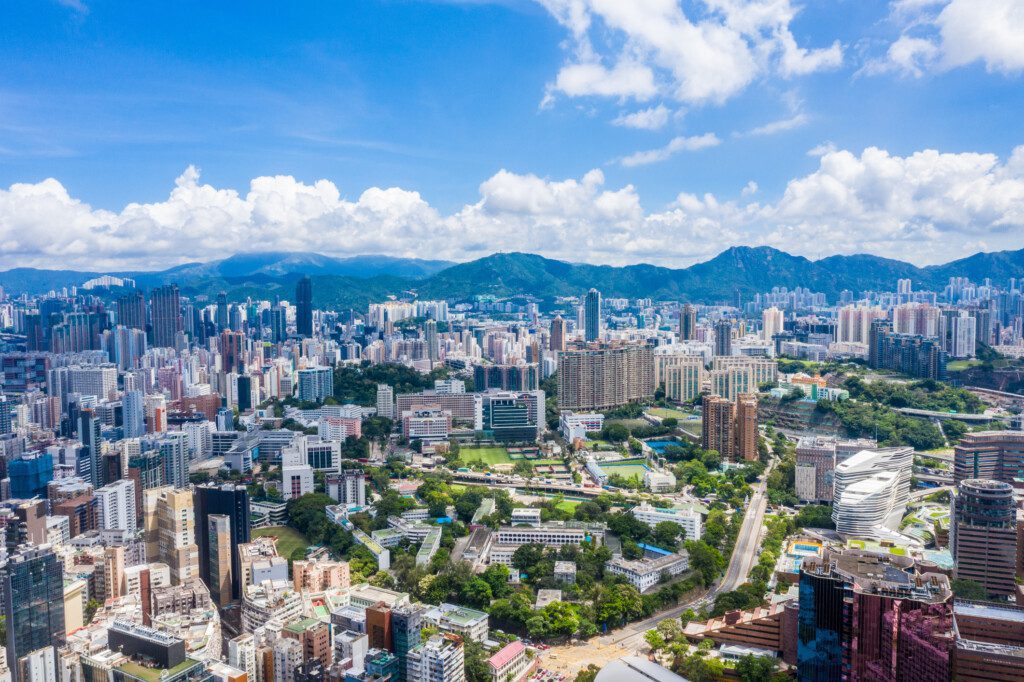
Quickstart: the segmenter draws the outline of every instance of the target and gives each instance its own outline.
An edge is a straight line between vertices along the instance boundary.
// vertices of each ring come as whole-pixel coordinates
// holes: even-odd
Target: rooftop
[[[504,647],[492,656],[488,662],[492,669],[499,670],[509,662],[525,652],[526,647],[521,641],[515,640]]]

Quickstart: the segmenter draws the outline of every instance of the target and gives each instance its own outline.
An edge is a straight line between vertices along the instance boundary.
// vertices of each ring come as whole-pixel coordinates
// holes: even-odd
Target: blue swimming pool
[[[646,444],[651,448],[660,454],[664,453],[668,447],[683,447],[680,442],[672,440],[665,441],[647,441]]]

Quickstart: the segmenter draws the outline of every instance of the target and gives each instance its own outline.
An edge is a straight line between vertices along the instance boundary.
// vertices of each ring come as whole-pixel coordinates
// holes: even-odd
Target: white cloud
[[[621,165],[628,167],[634,167],[663,161],[680,152],[687,151],[695,151],[719,145],[721,140],[713,133],[707,133],[702,135],[689,137],[679,136],[672,139],[665,147],[649,150],[636,152],[621,159]]]
[[[869,74],[896,72],[918,78],[930,71],[942,71],[981,62],[988,71],[1014,76],[1024,70],[1024,5],[1019,0],[899,0],[892,5],[892,18],[904,31],[889,47],[884,58],[869,62],[863,71]]]
[[[810,120],[809,116],[805,113],[801,112],[787,118],[774,121],[768,123],[751,129],[747,134],[753,136],[766,136],[795,129],[804,125]]]
[[[645,130],[657,130],[663,127],[669,120],[671,113],[669,109],[663,105],[640,110],[629,114],[622,114],[612,121],[613,125]]]
[[[750,181],[733,200],[684,192],[664,210],[646,212],[633,185],[610,189],[601,170],[592,170],[579,179],[554,180],[502,170],[481,183],[479,200],[445,216],[417,193],[395,188],[369,188],[352,201],[327,179],[308,184],[288,176],[256,177],[245,193],[201,183],[198,171],[190,167],[179,177],[166,200],[148,204],[131,203],[118,212],[94,208],[70,195],[57,179],[15,184],[0,190],[0,268],[26,266],[99,270],[165,268],[178,263],[217,258],[241,251],[314,251],[331,255],[386,254],[467,261],[499,250],[522,250],[568,260],[618,264],[649,262],[677,266],[703,260],[734,244],[769,245],[811,257],[840,253],[868,252],[925,263],[942,262],[980,250],[1024,248],[1024,148],[1019,146],[1005,162],[993,154],[922,151],[901,157],[873,147],[859,153],[822,147],[816,171],[790,181],[777,201],[751,201],[762,193]]]
[[[679,0],[537,0],[571,33],[567,46],[571,54],[546,93],[545,102],[549,104],[558,92],[573,97],[592,95],[647,100],[656,92],[686,103],[722,103],[741,91],[757,78],[772,73],[788,78],[841,66],[844,54],[838,41],[825,48],[813,49],[798,46],[789,26],[797,12],[788,0],[707,0],[685,12]],[[621,77],[628,73],[636,73],[636,81]]]

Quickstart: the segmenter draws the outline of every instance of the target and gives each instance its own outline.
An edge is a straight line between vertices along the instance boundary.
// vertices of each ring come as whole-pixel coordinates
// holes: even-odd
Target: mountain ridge
[[[867,254],[833,255],[815,261],[766,246],[734,246],[705,261],[680,269],[641,263],[624,266],[595,265],[569,262],[523,252],[501,252],[463,263],[382,256],[330,257],[315,253],[267,252],[242,253],[212,262],[183,264],[163,271],[106,273],[134,278],[142,289],[173,282],[192,295],[225,290],[233,296],[257,294],[263,286],[288,297],[295,280],[306,273],[313,278],[317,304],[343,307],[410,291],[424,298],[440,297],[458,299],[481,294],[500,296],[534,295],[544,299],[575,295],[595,286],[606,296],[668,298],[707,303],[732,302],[778,286],[790,288],[801,286],[825,293],[833,302],[841,291],[893,290],[896,279],[911,278],[915,289],[940,290],[952,276],[964,276],[978,282],[987,276],[997,281],[1024,276],[1024,250],[976,253],[948,263],[922,267],[901,261]],[[17,268],[0,273],[0,285],[12,293],[38,293],[83,282],[102,273]]]

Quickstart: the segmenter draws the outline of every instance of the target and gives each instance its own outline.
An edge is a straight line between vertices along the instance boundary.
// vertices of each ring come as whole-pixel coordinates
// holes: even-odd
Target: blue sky
[[[1024,109],[1024,3],[1019,0],[756,1],[596,0],[350,0],[316,3],[137,3],[67,0],[4,4],[0,9],[0,235],[6,245],[0,266],[50,264],[155,267],[268,247],[338,253],[384,252],[463,260],[499,249],[522,249],[574,260],[687,264],[735,243],[768,244],[813,257],[860,251],[935,263],[983,249],[1024,248],[1024,156],[1021,114]]]

